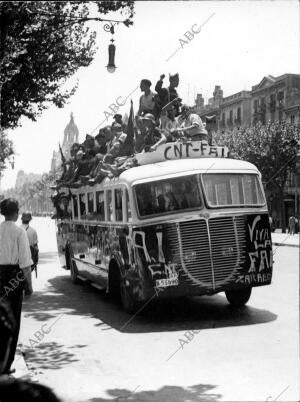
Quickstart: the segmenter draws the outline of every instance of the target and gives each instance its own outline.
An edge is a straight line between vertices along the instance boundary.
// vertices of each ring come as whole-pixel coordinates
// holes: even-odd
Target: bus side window
[[[105,220],[104,203],[104,191],[97,191],[96,194],[96,218],[101,221],[103,221]]]
[[[126,202],[127,219],[128,222],[131,222],[132,220],[132,216],[130,203],[128,190],[126,188],[125,192]]]
[[[106,219],[104,220],[111,221],[112,221],[113,217],[113,211],[112,196],[112,192],[111,190],[107,190],[106,193]]]
[[[90,192],[87,194],[88,200],[88,212],[90,215],[90,217],[93,217],[94,211],[94,193]]]
[[[77,195],[73,195],[72,199],[73,201],[73,219],[79,218],[78,217],[78,199]]]
[[[122,203],[123,197],[123,190],[121,189],[116,189],[115,192],[115,213],[116,221],[122,222],[123,220],[123,207]]]
[[[81,194],[79,195],[80,207],[80,215],[81,219],[85,219],[86,211],[86,204],[85,202],[86,198],[86,194]]]

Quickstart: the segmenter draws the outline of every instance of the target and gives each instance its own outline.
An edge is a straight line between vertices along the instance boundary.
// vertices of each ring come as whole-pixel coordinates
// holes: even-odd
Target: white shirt
[[[16,265],[18,264],[20,268],[25,268],[31,266],[33,263],[31,257],[31,253],[28,238],[24,229],[17,226],[14,222],[10,221],[5,221],[0,224],[0,265]]]
[[[196,134],[207,134],[207,132],[199,115],[192,113],[191,113],[181,126],[184,127],[188,127],[192,126],[192,127],[188,132],[189,135],[192,136]]]
[[[26,231],[30,246],[33,246],[38,243],[38,239],[36,230],[27,224],[22,224],[21,227],[22,228]]]

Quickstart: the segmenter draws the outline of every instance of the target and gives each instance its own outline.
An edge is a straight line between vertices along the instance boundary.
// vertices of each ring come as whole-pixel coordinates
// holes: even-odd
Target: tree
[[[259,123],[252,127],[217,133],[215,139],[217,143],[227,145],[229,148],[233,157],[251,162],[256,166],[262,174],[262,179],[266,186],[277,194],[280,200],[281,212],[281,223],[285,228],[284,203],[284,191],[289,171],[296,172],[296,157],[300,142],[300,130],[299,126],[294,125],[283,122],[281,123],[269,123],[265,125]]]
[[[14,162],[13,157],[14,151],[12,141],[8,139],[7,135],[4,131],[0,129],[0,179],[1,177],[1,173],[6,166],[6,162],[10,160],[12,167]]]
[[[62,107],[74,92],[76,87],[69,90],[62,89],[62,85],[81,67],[86,67],[91,63],[96,50],[95,41],[96,33],[91,31],[87,25],[94,4],[99,13],[105,14],[111,11],[119,11],[128,15],[128,18],[123,21],[126,26],[132,25],[133,9],[133,0],[128,1],[62,2],[40,2],[36,1],[28,2],[0,2],[0,24],[1,28],[0,53],[1,125],[2,129],[14,128],[19,125],[21,116],[26,116],[33,121],[46,108],[51,104]],[[102,16],[96,15],[100,21]],[[94,11],[92,17],[96,17]]]

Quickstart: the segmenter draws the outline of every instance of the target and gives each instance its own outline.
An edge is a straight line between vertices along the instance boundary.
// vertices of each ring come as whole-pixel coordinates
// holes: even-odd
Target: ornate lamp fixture
[[[117,67],[115,65],[115,52],[116,48],[113,42],[114,42],[114,40],[112,36],[111,42],[108,47],[108,51],[109,59],[107,67],[107,71],[110,73],[114,73]],[[106,24],[104,25],[104,29],[106,32],[110,32],[113,36],[114,34],[114,25],[116,24],[109,23],[111,24]]]

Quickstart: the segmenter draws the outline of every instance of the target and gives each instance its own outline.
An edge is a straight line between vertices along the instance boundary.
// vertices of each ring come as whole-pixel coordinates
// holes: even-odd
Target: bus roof
[[[122,173],[117,180],[113,179],[112,181],[131,183],[142,180],[152,179],[158,179],[164,176],[189,173],[196,171],[200,173],[212,173],[231,172],[235,173],[239,172],[244,173],[259,173],[258,169],[251,163],[244,161],[226,158],[192,158],[190,159],[185,159],[171,160],[134,167],[127,170]]]

